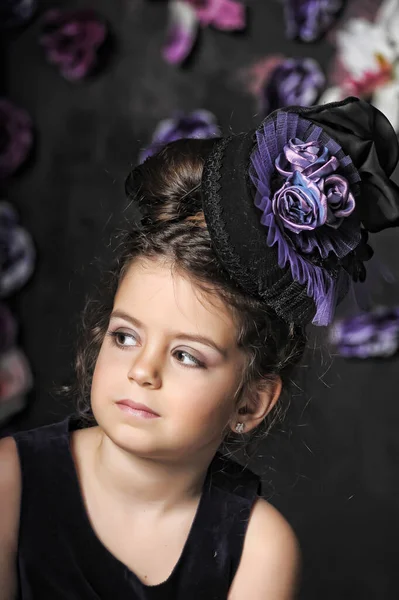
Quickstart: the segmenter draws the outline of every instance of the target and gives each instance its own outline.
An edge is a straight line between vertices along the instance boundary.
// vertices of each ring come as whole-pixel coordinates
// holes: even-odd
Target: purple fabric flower
[[[16,337],[16,332],[17,328],[15,320],[10,310],[4,303],[0,303],[0,354],[1,354],[10,349],[12,345],[14,345]]]
[[[361,239],[360,225],[357,219],[345,218],[339,227],[328,226],[327,220],[332,213],[334,219],[342,217],[333,214],[335,209],[340,215],[351,208],[344,200],[344,190],[340,188],[342,198],[337,200],[337,186],[342,180],[326,182],[329,177],[340,177],[350,185],[360,181],[359,173],[353,169],[352,161],[334,140],[326,136],[322,129],[293,112],[279,111],[275,119],[267,119],[262,128],[257,131],[257,143],[251,157],[250,175],[256,190],[254,203],[261,211],[261,223],[266,227],[265,243],[270,247],[276,246],[279,266],[284,269],[288,263],[294,280],[307,287],[307,294],[314,299],[317,311],[312,323],[325,326],[331,322],[340,287],[344,285],[345,271],[339,271],[341,280],[333,279],[321,261],[333,253],[341,260],[357,247]],[[287,182],[278,170],[276,164],[289,173]],[[276,191],[276,177],[284,184]],[[327,197],[333,200],[332,205],[328,207]],[[290,186],[298,188],[286,194]],[[296,168],[287,168],[296,163]],[[319,140],[323,135],[323,143]]]
[[[36,0],[1,0],[0,7],[0,29],[22,25],[31,19],[36,9],[37,5]]]
[[[163,147],[167,144],[176,140],[181,139],[194,138],[203,139],[220,136],[220,131],[215,117],[211,112],[204,110],[197,110],[187,114],[179,113],[173,118],[162,120],[158,125],[154,132],[150,145],[141,151],[139,158],[139,163],[141,163],[147,158],[157,153]]]
[[[302,174],[298,171],[294,171],[283,186],[274,194],[272,205],[272,209],[274,213],[283,223],[284,227],[297,234],[304,230],[313,230],[321,226],[326,222],[327,216],[327,200],[325,195],[321,191],[316,183]]]
[[[355,200],[353,195],[350,191],[349,183],[344,177],[335,174],[328,177],[324,180],[324,190],[327,200],[327,206],[328,210],[327,223],[330,227],[337,228],[341,226],[343,219],[349,216],[355,210]]]
[[[30,152],[33,141],[32,123],[30,118],[26,111],[16,106],[11,102],[4,98],[0,98],[0,180],[11,175],[24,163]]]
[[[320,38],[334,23],[337,16],[343,7],[345,0],[285,0],[286,35],[291,39],[296,38],[306,42],[312,42]]]
[[[275,199],[283,194],[285,198],[291,198],[292,218],[287,217],[287,206],[285,210],[285,217],[283,218],[275,200],[273,200],[273,210],[276,215],[280,215],[286,227],[295,233],[307,230],[312,230],[325,224],[337,229],[342,223],[343,218],[347,217],[355,210],[355,201],[347,180],[336,172],[339,167],[339,161],[335,156],[331,156],[327,147],[315,140],[305,143],[296,138],[289,140],[275,162],[276,168],[280,175],[287,179],[286,183],[275,193]],[[318,209],[309,211],[310,207],[309,202],[306,207],[293,200],[299,193],[301,197],[306,195]],[[319,214],[322,218],[311,218],[312,213]]]
[[[339,166],[338,160],[334,156],[330,156],[327,148],[319,142],[313,140],[305,143],[297,138],[294,138],[289,140],[276,160],[275,164],[278,171],[283,177],[288,177],[296,171],[303,172],[304,175],[309,176],[321,177],[326,174],[333,173]]]
[[[379,307],[370,312],[357,315],[336,322],[331,329],[330,334],[330,341],[337,349],[339,355],[349,358],[353,357],[358,358],[387,357],[393,356],[399,350],[399,308]]]
[[[54,9],[49,11],[45,14],[43,32],[40,38],[40,42],[44,49],[47,60],[58,67],[62,75],[67,79],[73,81],[80,80],[92,73],[94,69],[98,67],[98,54],[107,37],[107,29],[106,25],[99,15],[92,10],[64,11]]]
[[[33,244],[30,236],[26,230],[19,226],[17,216],[13,208],[6,202],[0,202],[0,297],[6,297],[13,293],[22,287],[30,277],[33,271],[35,255]]]
[[[308,106],[314,104],[325,85],[325,77],[319,65],[315,60],[308,58],[301,58],[297,59],[289,58],[283,60],[275,66],[265,81],[261,95],[262,112],[265,116],[279,108],[292,105],[301,106]]]

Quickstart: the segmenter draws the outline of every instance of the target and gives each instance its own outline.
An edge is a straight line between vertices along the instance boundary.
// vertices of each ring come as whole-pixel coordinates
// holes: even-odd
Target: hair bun
[[[139,209],[142,225],[162,223],[166,221],[181,221],[193,216],[202,210],[200,191],[204,162],[212,147],[216,138],[210,139],[183,139],[170,143],[155,155],[150,157],[143,163],[132,170],[125,181],[125,192],[128,198],[136,203]]]

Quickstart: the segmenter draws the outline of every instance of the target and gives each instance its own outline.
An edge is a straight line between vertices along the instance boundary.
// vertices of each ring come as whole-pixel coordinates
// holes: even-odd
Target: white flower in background
[[[359,81],[372,74],[376,76],[381,73],[385,73],[395,58],[396,53],[394,48],[389,42],[386,30],[381,27],[380,23],[371,23],[363,19],[354,19],[348,22],[346,29],[341,30],[337,35],[337,46],[345,67],[355,81]]]
[[[387,33],[390,43],[396,50],[399,55],[399,11],[398,0],[385,0],[380,9],[378,15],[378,20],[381,26]]]
[[[337,59],[342,71],[337,78],[337,85],[327,89],[319,101],[323,103],[344,99],[347,95],[352,95],[369,100],[388,117],[396,131],[399,131],[399,0],[385,0],[381,6],[374,22],[370,22],[362,18],[351,19],[344,28],[336,34]]]

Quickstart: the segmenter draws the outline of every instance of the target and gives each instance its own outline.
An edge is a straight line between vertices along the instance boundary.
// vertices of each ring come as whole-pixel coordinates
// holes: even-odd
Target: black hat
[[[262,300],[284,320],[300,325],[310,322],[324,326],[331,321],[337,303],[347,292],[351,279],[363,279],[365,275],[363,263],[373,254],[367,243],[368,233],[399,225],[399,187],[389,179],[399,159],[399,147],[396,134],[386,117],[378,109],[363,101],[352,97],[340,102],[311,107],[289,107],[277,110],[267,117],[256,130],[218,140],[214,145],[206,161],[202,181],[203,210],[216,255],[233,280],[247,293]]]

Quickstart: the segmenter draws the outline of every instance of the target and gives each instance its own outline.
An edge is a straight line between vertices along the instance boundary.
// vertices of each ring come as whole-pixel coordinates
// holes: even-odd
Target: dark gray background
[[[159,52],[165,36],[167,20],[166,2],[150,0],[99,0],[95,3],[67,0],[56,5],[68,7],[95,5],[109,20],[117,43],[114,58],[102,76],[81,84],[67,83],[45,62],[37,42],[39,24],[37,20],[10,38],[6,51],[8,97],[29,110],[36,127],[35,158],[9,188],[8,197],[18,208],[22,222],[33,235],[38,255],[36,271],[31,281],[18,295],[14,304],[21,323],[21,342],[31,363],[36,383],[27,410],[12,421],[2,433],[57,421],[72,411],[72,403],[54,393],[54,389],[71,381],[77,319],[86,295],[99,280],[97,258],[107,258],[110,235],[125,213],[124,178],[160,118],[168,117],[174,109],[207,108],[215,113],[224,131],[240,131],[259,122],[256,106],[237,79],[237,72],[268,53],[316,57],[326,70],[334,50],[327,42],[306,46],[285,40],[281,3],[271,0],[253,0],[250,5],[248,33],[231,35],[210,29],[203,31],[196,52],[185,69],[165,65]],[[260,445],[254,466],[264,474],[265,495],[282,511],[297,531],[305,555],[301,597],[307,600],[374,599],[396,598],[399,594],[397,537],[399,533],[398,493],[399,407],[397,360],[352,363],[332,358],[322,344],[321,349],[310,349],[299,376],[287,421]],[[388,231],[372,239],[380,261],[388,263],[398,277],[398,232]],[[374,300],[398,303],[398,284],[384,285],[372,280],[371,286]],[[40,3],[40,10],[55,4],[48,1]]]

